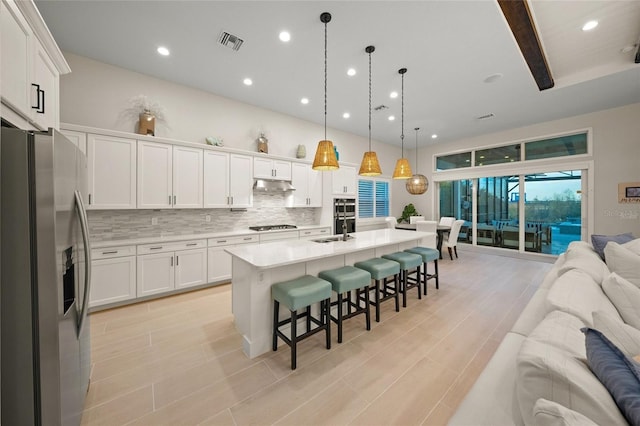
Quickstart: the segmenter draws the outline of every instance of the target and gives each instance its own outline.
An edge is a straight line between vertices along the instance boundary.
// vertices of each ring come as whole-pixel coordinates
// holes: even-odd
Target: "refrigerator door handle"
[[[91,281],[91,250],[89,240],[88,222],[84,205],[81,194],[78,190],[75,191],[76,211],[80,221],[82,233],[85,257],[85,281],[83,302],[78,323],[78,335],[80,335],[85,322],[88,311],[89,298]]]

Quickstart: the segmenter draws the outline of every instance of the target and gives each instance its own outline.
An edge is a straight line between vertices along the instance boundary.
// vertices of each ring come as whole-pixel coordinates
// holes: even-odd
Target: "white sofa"
[[[611,286],[617,272],[634,282],[640,303],[640,239],[620,245],[611,243],[606,246],[607,260],[611,257],[612,261],[606,264],[587,242],[572,242],[567,251],[559,257],[524,310],[450,420],[449,425],[596,424],[628,424],[611,396],[589,368],[586,355],[584,334],[579,330],[583,327],[614,329],[623,334],[632,332],[638,346],[628,351],[640,351],[640,315],[640,304],[630,310],[616,297],[607,297],[618,293]],[[611,267],[619,252],[623,252],[623,260]],[[632,330],[628,322],[636,322]]]

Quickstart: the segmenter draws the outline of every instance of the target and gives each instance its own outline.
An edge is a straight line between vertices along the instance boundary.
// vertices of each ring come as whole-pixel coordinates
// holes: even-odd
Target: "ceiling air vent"
[[[242,39],[236,36],[225,31],[222,31],[218,39],[218,41],[221,45],[232,48],[232,50],[237,51],[239,50],[243,43]]]
[[[384,105],[380,105],[376,107],[374,107],[375,112],[376,111],[382,111],[389,108],[388,106]]]
[[[496,116],[494,115],[496,114],[490,113],[484,115],[476,117],[477,120],[481,120],[490,119]]]

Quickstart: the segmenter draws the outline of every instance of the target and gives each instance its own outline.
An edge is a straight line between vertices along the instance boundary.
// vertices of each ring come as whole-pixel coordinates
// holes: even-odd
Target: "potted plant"
[[[410,203],[404,207],[402,214],[398,219],[398,223],[408,223],[410,220],[410,216],[420,216],[420,213],[417,211],[412,203]]]

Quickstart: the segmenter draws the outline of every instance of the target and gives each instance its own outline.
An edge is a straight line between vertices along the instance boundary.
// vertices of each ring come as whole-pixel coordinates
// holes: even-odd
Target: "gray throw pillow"
[[[594,249],[600,256],[605,261],[604,249],[609,241],[613,241],[619,244],[623,244],[630,241],[634,239],[634,236],[630,233],[624,233],[626,234],[610,235],[599,235],[595,234],[591,235],[591,239]]]

